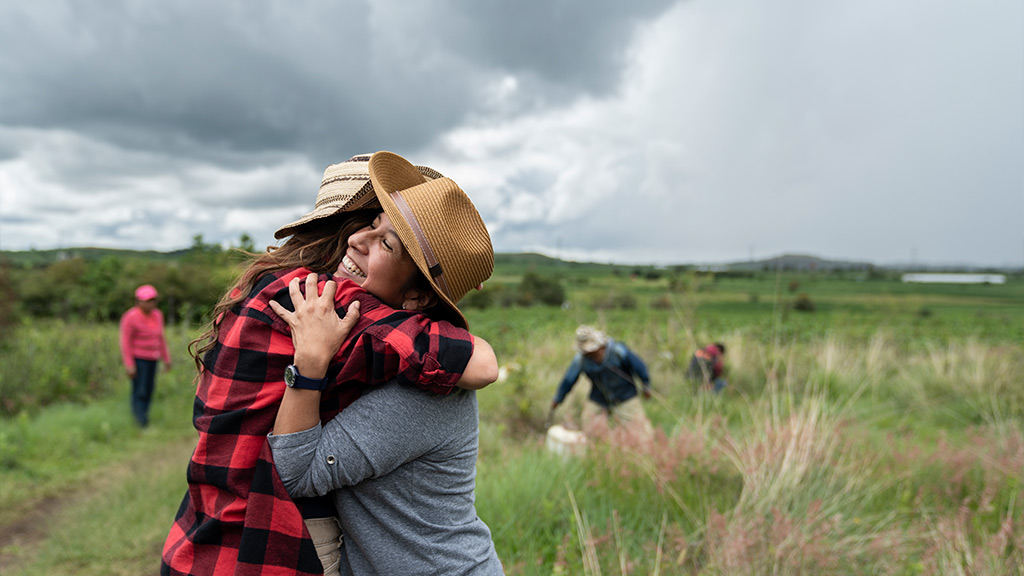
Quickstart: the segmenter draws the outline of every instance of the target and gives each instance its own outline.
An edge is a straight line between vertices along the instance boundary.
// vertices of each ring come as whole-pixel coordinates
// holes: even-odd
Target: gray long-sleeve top
[[[440,396],[392,383],[369,391],[327,424],[296,433],[269,437],[277,471],[292,497],[321,495],[333,492],[345,541],[342,551],[342,574],[503,574],[502,567],[495,551],[487,525],[477,517],[474,504],[475,468],[478,445],[478,414],[475,392],[459,390],[447,396]]]

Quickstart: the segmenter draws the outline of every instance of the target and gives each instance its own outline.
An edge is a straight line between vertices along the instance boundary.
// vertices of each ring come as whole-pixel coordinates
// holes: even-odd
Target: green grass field
[[[469,309],[472,330],[492,342],[507,378],[480,392],[481,436],[476,496],[478,512],[490,528],[508,574],[1023,574],[1024,558],[1024,282],[1015,277],[1006,285],[960,286],[916,285],[850,275],[760,273],[741,278],[689,273],[648,278],[605,267],[569,266],[555,270],[569,294],[563,307]],[[0,378],[3,399],[18,397],[20,409],[0,421],[0,534],[9,534],[0,555],[3,574],[156,574],[160,547],[182,494],[191,430],[192,371],[183,347],[193,331],[182,326],[172,329],[176,370],[159,376],[152,426],[143,433],[131,426],[126,383],[116,362],[116,326],[34,322],[7,341]],[[615,433],[592,440],[585,457],[561,458],[545,451],[542,438],[552,394],[571,357],[572,330],[583,322],[597,325],[647,359],[656,395],[645,406],[659,433],[653,447]],[[715,339],[727,342],[730,385],[721,396],[695,389],[681,377],[694,348]],[[555,416],[562,424],[577,421],[588,388],[582,380]],[[530,260],[498,269],[493,283],[512,290]],[[802,294],[814,311],[800,311],[796,305]],[[23,529],[27,518],[43,527],[33,531]],[[64,394],[65,400],[51,404],[47,395]],[[30,384],[24,374],[43,374]]]

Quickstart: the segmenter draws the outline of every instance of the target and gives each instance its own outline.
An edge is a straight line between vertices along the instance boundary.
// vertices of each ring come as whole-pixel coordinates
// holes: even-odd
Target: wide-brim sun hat
[[[604,333],[589,325],[580,325],[576,331],[575,337],[577,349],[584,354],[588,354],[596,351],[606,345],[608,338]]]
[[[468,328],[468,323],[457,305],[468,291],[482,284],[493,272],[494,255],[490,236],[477,210],[469,198],[452,179],[444,177],[430,179],[404,158],[391,152],[381,151],[372,155],[369,162],[369,173],[378,201],[419,270],[424,274],[444,305],[454,311],[464,328]]]
[[[329,165],[325,170],[315,203],[314,209],[296,220],[278,229],[275,233],[275,239],[281,239],[293,234],[305,224],[343,212],[379,207],[368,170],[369,161],[372,155],[368,153],[354,156],[345,162]],[[435,179],[443,176],[437,171],[425,166],[416,166],[417,170],[428,179]]]

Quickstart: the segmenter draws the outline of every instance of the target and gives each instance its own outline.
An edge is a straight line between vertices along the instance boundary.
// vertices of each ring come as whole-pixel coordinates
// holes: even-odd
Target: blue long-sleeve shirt
[[[581,374],[586,374],[592,383],[589,399],[603,407],[613,406],[635,397],[639,391],[634,379],[634,375],[642,381],[644,390],[648,390],[650,386],[649,374],[645,363],[621,342],[609,340],[606,346],[603,362],[599,363],[580,353],[575,355],[559,386],[554,399],[555,404],[561,404],[573,387]]]

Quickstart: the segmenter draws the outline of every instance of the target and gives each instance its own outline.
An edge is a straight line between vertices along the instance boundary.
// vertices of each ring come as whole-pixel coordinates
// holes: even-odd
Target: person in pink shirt
[[[157,307],[156,301],[158,294],[156,289],[152,285],[147,284],[137,287],[135,294],[137,304],[124,313],[120,322],[120,347],[123,361],[127,374],[132,380],[131,404],[134,417],[141,427],[147,427],[149,410],[154,389],[158,361],[163,360],[166,371],[171,369],[171,361],[164,332],[164,321],[162,313]]]

